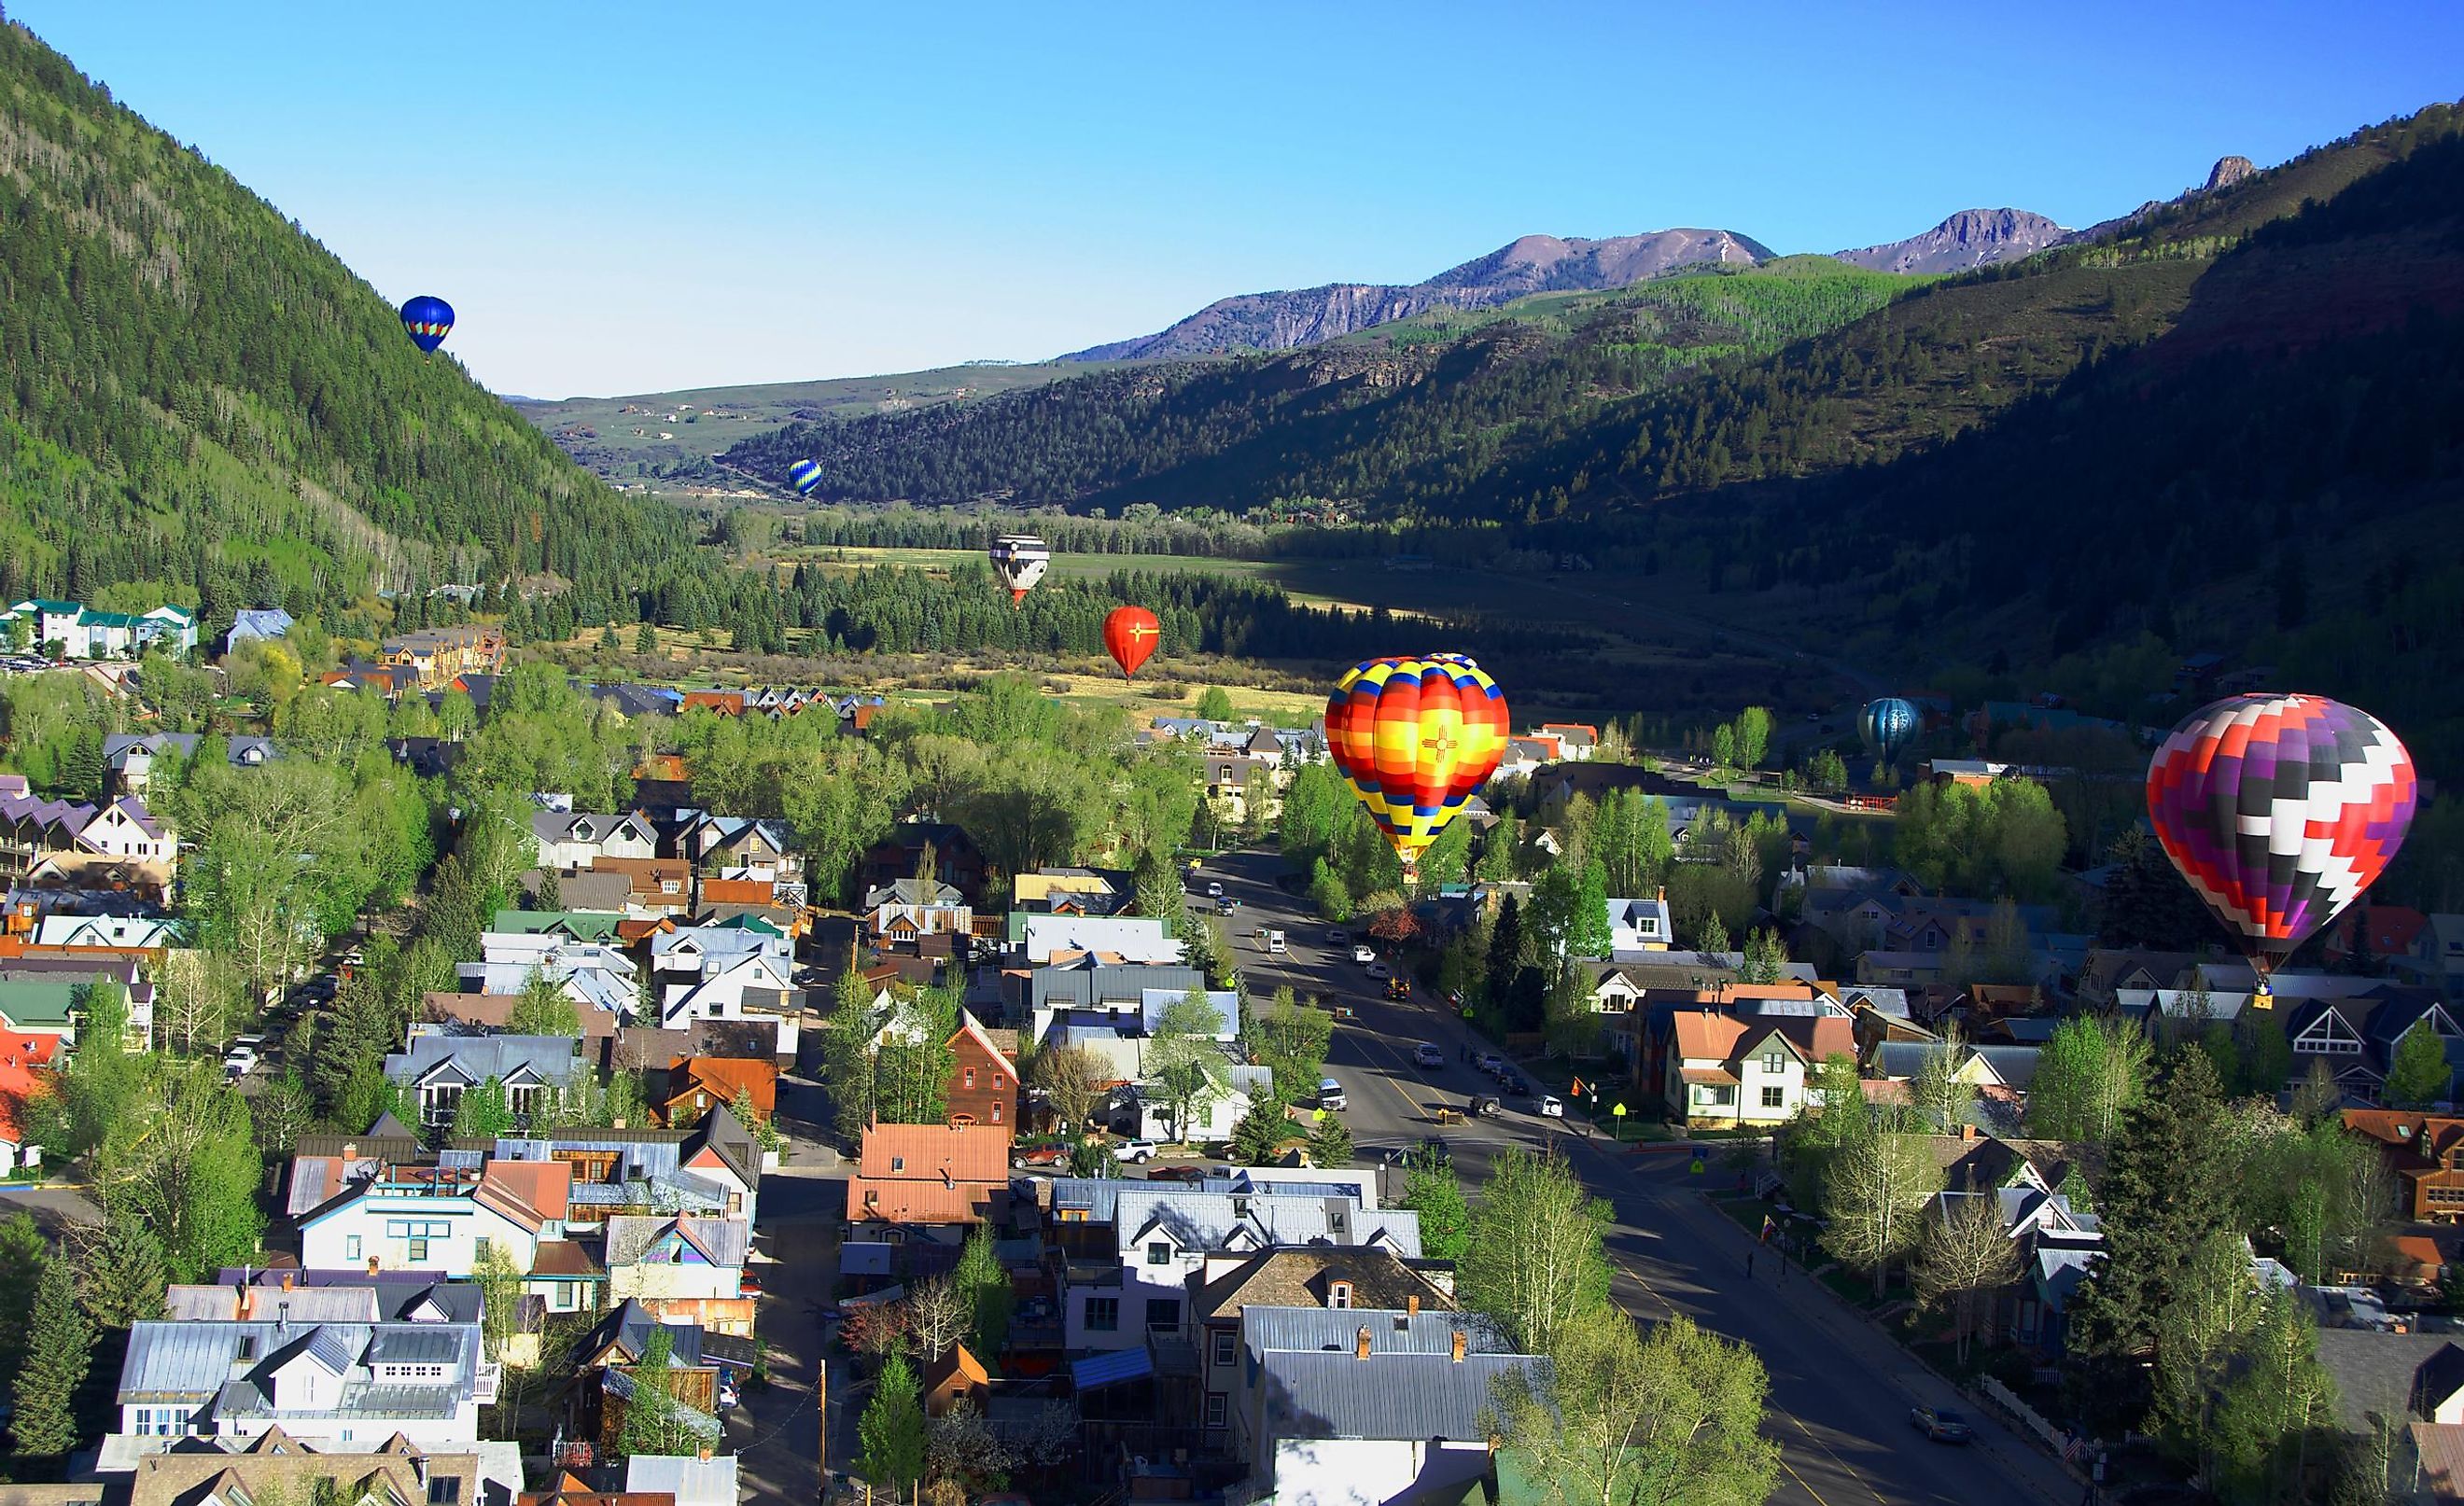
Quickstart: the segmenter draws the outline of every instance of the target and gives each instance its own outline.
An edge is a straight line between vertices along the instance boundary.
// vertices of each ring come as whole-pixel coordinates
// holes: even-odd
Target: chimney
[[[346,1164],[358,1159],[358,1146],[356,1142],[349,1142],[342,1148],[341,1155]],[[347,1175],[347,1164],[345,1169]]]
[[[612,1119],[610,1127],[619,1130],[627,1129],[627,1125],[626,1118],[621,1116]]]
[[[1406,1300],[1406,1316],[1418,1316],[1420,1309],[1420,1297],[1417,1294],[1407,1294]]]
[[[1468,1337],[1467,1330],[1458,1326],[1452,1335],[1451,1351],[1451,1362],[1458,1364],[1463,1363],[1466,1356]]]
[[[1364,1323],[1357,1331],[1355,1342],[1355,1360],[1366,1362],[1371,1356],[1372,1342],[1372,1329]]]
[[[1975,1124],[1963,1123],[1960,1126],[1960,1138],[1964,1141],[1972,1141],[1977,1138],[1977,1130]]]
[[[287,1293],[293,1290],[296,1278],[295,1273],[286,1270],[280,1277],[280,1288],[283,1292]]]
[[[702,1462],[710,1462],[713,1457],[713,1449],[707,1444],[702,1444],[697,1451],[697,1458]]]
[[[255,1307],[255,1295],[253,1289],[242,1284],[238,1293],[236,1319],[242,1321],[253,1320]]]

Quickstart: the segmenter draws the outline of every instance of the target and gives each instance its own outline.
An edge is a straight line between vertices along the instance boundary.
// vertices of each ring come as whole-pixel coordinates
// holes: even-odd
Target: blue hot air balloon
[[[436,296],[423,295],[413,297],[401,306],[400,318],[407,335],[423,353],[432,354],[443,342],[454,323],[454,313],[451,305]]]
[[[787,479],[794,490],[801,494],[809,494],[816,490],[823,480],[823,471],[817,463],[810,459],[802,459],[788,467]]]
[[[1884,762],[1892,762],[1921,728],[1922,718],[1916,707],[1904,698],[1886,697],[1866,704],[1859,713],[1858,728],[1865,747]]]

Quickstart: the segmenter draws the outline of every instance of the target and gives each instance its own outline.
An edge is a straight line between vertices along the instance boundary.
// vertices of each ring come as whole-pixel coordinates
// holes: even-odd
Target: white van
[[[1322,1109],[1340,1112],[1346,1110],[1347,1102],[1345,1093],[1339,1081],[1331,1078],[1323,1078],[1318,1086],[1316,1106]]]
[[[1288,949],[1286,935],[1283,930],[1270,928],[1264,931],[1264,937],[1266,950],[1271,954],[1279,955],[1287,954]]]

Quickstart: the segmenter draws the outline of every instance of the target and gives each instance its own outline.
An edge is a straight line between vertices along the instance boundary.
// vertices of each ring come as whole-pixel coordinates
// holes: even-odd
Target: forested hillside
[[[825,497],[960,503],[989,498],[1029,504],[1255,507],[1282,497],[1322,496],[1407,511],[1423,495],[1445,495],[1520,448],[1548,445],[1604,406],[1727,356],[1771,351],[1866,315],[1911,286],[1907,279],[1811,257],[1671,278],[1610,295],[1544,295],[1493,311],[1432,313],[1301,353],[1221,361],[1140,366],[924,412],[790,427],[737,446],[722,458],[755,474],[774,475],[807,454],[824,466]]]
[[[369,590],[550,574],[602,589],[647,590],[660,575],[694,568],[685,521],[664,508],[620,496],[586,475],[445,356],[424,360],[403,337],[391,306],[299,228],[221,170],[145,123],[20,26],[0,25],[0,596],[42,595],[134,604],[167,599],[202,606],[209,620],[253,602],[328,610]]]

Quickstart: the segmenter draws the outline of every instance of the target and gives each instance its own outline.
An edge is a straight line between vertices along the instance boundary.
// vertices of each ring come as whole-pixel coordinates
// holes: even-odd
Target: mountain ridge
[[[1736,232],[1713,229],[1681,228],[1602,239],[1529,234],[1413,285],[1335,283],[1302,289],[1240,295],[1222,298],[1154,334],[1092,346],[1056,358],[1070,362],[1195,357],[1246,350],[1276,352],[1297,349],[1440,308],[1479,310],[1545,291],[1608,291],[1701,264],[1750,265],[1774,258],[1771,250]]]
[[[2021,209],[2006,207],[1961,209],[1917,236],[1831,253],[1835,259],[1866,269],[1911,274],[1961,272],[2025,256],[2068,242],[2076,233],[2046,216]]]

